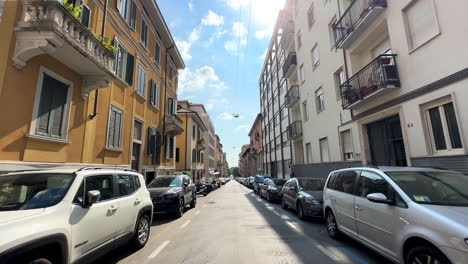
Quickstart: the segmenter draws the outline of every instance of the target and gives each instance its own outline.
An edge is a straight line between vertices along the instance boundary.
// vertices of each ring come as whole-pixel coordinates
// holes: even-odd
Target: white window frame
[[[340,139],[341,145],[342,157],[343,161],[353,161],[355,160],[353,136],[352,129],[350,128],[342,131],[340,131]],[[349,131],[350,138],[352,151],[353,152],[345,152],[345,147],[343,137],[344,133],[348,132]],[[348,157],[347,159],[346,154],[350,154],[349,153],[352,155],[349,159]]]
[[[329,37],[331,49],[332,51],[335,48],[336,40],[335,32],[333,27],[336,22],[337,22],[337,18],[335,14],[330,21],[328,25],[329,35]]]
[[[147,71],[139,62],[138,64],[137,83],[136,92],[138,95],[146,99],[146,87],[148,82],[147,81],[148,72]],[[145,74],[142,77],[141,72]],[[141,92],[140,89],[143,89]],[[140,73],[140,69],[142,70]]]
[[[318,44],[315,44],[311,50],[312,64],[312,65],[314,71],[320,64],[320,53],[319,49]]]
[[[297,34],[296,39],[298,50],[302,47],[302,40],[301,31],[299,30]]]
[[[321,162],[330,162],[330,150],[329,146],[328,137],[324,137],[319,139],[319,144],[320,154]],[[327,155],[328,157],[327,161],[324,161],[324,157],[322,147],[322,143],[325,139],[326,141]]]
[[[314,3],[312,2],[308,10],[307,15],[307,23],[309,30],[312,28],[316,21],[315,14],[315,12]],[[312,14],[312,21],[310,21],[310,14]]]
[[[141,144],[140,145],[139,162],[138,167],[141,171],[144,158],[144,149],[145,147],[143,143],[145,138],[145,124],[144,120],[141,119],[135,116],[134,116],[132,120],[131,140],[131,144],[129,156],[130,162],[131,165],[132,163],[133,147],[133,143]],[[139,122],[142,124],[141,135],[141,140],[134,139],[134,135],[135,121]]]
[[[69,80],[47,68],[43,66],[40,66],[37,84],[36,85],[36,92],[34,102],[34,106],[32,116],[32,120],[30,129],[29,133],[29,137],[33,138],[44,139],[56,142],[66,143],[70,143],[68,140],[68,133],[69,123],[71,111],[71,103],[73,95],[73,82]],[[42,91],[42,87],[44,76],[46,74],[67,85],[68,85],[67,102],[64,110],[62,126],[63,136],[60,138],[52,137],[41,135],[37,135],[36,132],[38,119],[38,115]]]
[[[325,101],[323,89],[322,87],[319,87],[315,92],[316,111],[318,113],[319,113],[325,110]],[[322,100],[321,101],[319,96],[322,96]]]
[[[304,113],[302,113],[304,121],[303,119],[304,123],[305,122],[309,120],[308,109],[308,104],[306,99],[302,104],[302,111]]]
[[[162,45],[160,44],[158,40],[157,35],[156,35],[155,39],[156,39],[155,43],[154,56],[154,62],[157,67],[159,67],[161,62],[160,63],[161,57],[161,49]],[[156,47],[159,46],[159,54],[156,54]],[[155,55],[158,55],[158,60],[156,60],[157,56]]]
[[[152,104],[154,103],[150,101],[150,104],[154,107],[159,110],[160,97],[159,92],[160,94],[160,86],[156,80],[154,79],[152,79],[152,80],[156,87],[156,91],[154,93],[155,99],[156,97],[155,103],[157,104]],[[150,89],[153,89],[153,87],[150,87]],[[151,94],[151,91],[150,92]],[[150,99],[151,101],[151,98]]]
[[[128,27],[135,31],[136,29],[137,15],[135,18],[135,25],[133,26],[130,25],[132,3],[138,8],[136,5],[135,0],[118,0],[117,2],[118,6],[117,8],[119,12],[118,12],[125,22],[127,23]],[[124,2],[126,3],[126,7],[124,11],[122,8],[122,3]]]
[[[341,100],[342,97],[341,92],[341,84],[345,82],[346,82],[346,78],[344,70],[344,67],[342,66],[336,71],[335,71],[334,75],[335,89],[337,100]],[[343,80],[340,79],[343,77]]]
[[[149,33],[150,31],[149,26],[145,18],[142,15],[141,19],[140,34],[140,42],[146,50],[147,48],[148,50],[149,38]],[[146,40],[143,39],[143,24],[145,24],[146,28]]]
[[[306,164],[312,163],[312,147],[310,142],[305,144],[305,151]],[[310,152],[309,150],[310,148]]]
[[[465,154],[464,149],[463,135],[460,129],[461,125],[458,117],[456,105],[450,96],[443,98],[439,99],[432,102],[424,105],[423,109],[423,115],[425,120],[426,128],[426,132],[428,136],[430,143],[430,150],[434,156],[457,155]],[[461,142],[462,140],[462,148],[452,149],[452,143],[450,137],[448,126],[443,105],[447,104],[449,103],[453,103],[459,131]],[[435,143],[431,120],[430,117],[429,110],[437,107],[439,108],[445,141],[447,149],[445,150],[437,150]]]
[[[305,82],[305,78],[304,74],[305,76],[304,69],[304,64],[301,64],[299,68],[299,79],[301,83],[304,83]]]
[[[122,148],[123,142],[123,131],[125,119],[125,113],[124,109],[113,104],[111,104],[109,108],[108,116],[108,120],[106,138],[106,148],[107,150],[122,151],[123,147]],[[115,108],[121,111],[122,113],[122,119],[120,131],[120,136],[119,134],[120,140],[120,147],[117,148],[109,146],[109,134],[110,118],[112,110],[112,108]]]
[[[116,75],[123,83],[128,84],[125,80],[126,79],[127,67],[127,60],[129,52],[128,51],[123,44],[119,41],[117,37],[115,39],[115,45],[118,50],[116,52],[115,68],[114,71]],[[120,49],[124,50],[125,56],[122,56],[122,76],[119,76],[118,71],[118,54]]]
[[[4,5],[5,1],[0,1],[0,23],[2,21],[2,17],[4,9]]]

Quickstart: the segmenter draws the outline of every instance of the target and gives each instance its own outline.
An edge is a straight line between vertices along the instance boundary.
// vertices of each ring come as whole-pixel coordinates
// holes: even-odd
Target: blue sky
[[[237,166],[239,152],[242,145],[249,143],[248,133],[253,122],[260,110],[258,81],[264,60],[264,55],[268,46],[278,12],[284,6],[285,0],[156,0],[162,12],[186,64],[186,69],[180,73],[178,99],[204,104],[215,126],[216,132],[220,137],[230,166]],[[238,119],[233,118],[233,114],[240,114]]]

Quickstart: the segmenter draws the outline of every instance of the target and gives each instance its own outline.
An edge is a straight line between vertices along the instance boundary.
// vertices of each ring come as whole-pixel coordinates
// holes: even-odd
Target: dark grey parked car
[[[282,207],[285,209],[292,208],[298,213],[300,219],[303,220],[307,217],[323,217],[323,191],[325,180],[318,178],[290,178],[285,184],[281,192]]]
[[[266,198],[268,202],[279,201],[281,200],[281,191],[286,181],[285,179],[265,179],[265,180],[261,186],[260,192],[260,196]]]
[[[147,188],[150,193],[151,199],[153,203],[154,212],[173,213],[179,218],[183,215],[185,207],[189,204],[192,209],[196,206],[196,187],[189,176],[185,175],[180,175],[176,176],[161,176],[156,178],[151,182],[149,184]]]

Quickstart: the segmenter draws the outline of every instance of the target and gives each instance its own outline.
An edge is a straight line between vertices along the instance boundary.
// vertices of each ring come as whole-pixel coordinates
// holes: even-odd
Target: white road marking
[[[199,210],[194,214],[197,215],[200,213],[200,210]]]
[[[171,241],[164,241],[148,258],[152,259],[153,258],[157,256],[170,242]]]
[[[297,229],[297,227],[292,223],[288,221],[285,222],[291,227],[295,229]]]
[[[281,215],[275,211],[273,211],[273,213],[279,216]]]
[[[192,220],[188,220],[179,228],[181,229],[185,228],[191,221]]]
[[[320,245],[316,245],[316,246],[319,250],[330,258],[334,260],[335,261],[340,261],[340,258],[339,258],[327,249]]]

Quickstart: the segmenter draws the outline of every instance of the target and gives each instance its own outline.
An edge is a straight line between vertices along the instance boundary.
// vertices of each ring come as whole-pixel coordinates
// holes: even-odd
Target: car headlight
[[[319,205],[320,203],[319,201],[313,198],[308,197],[304,200],[308,203],[314,205]]]

